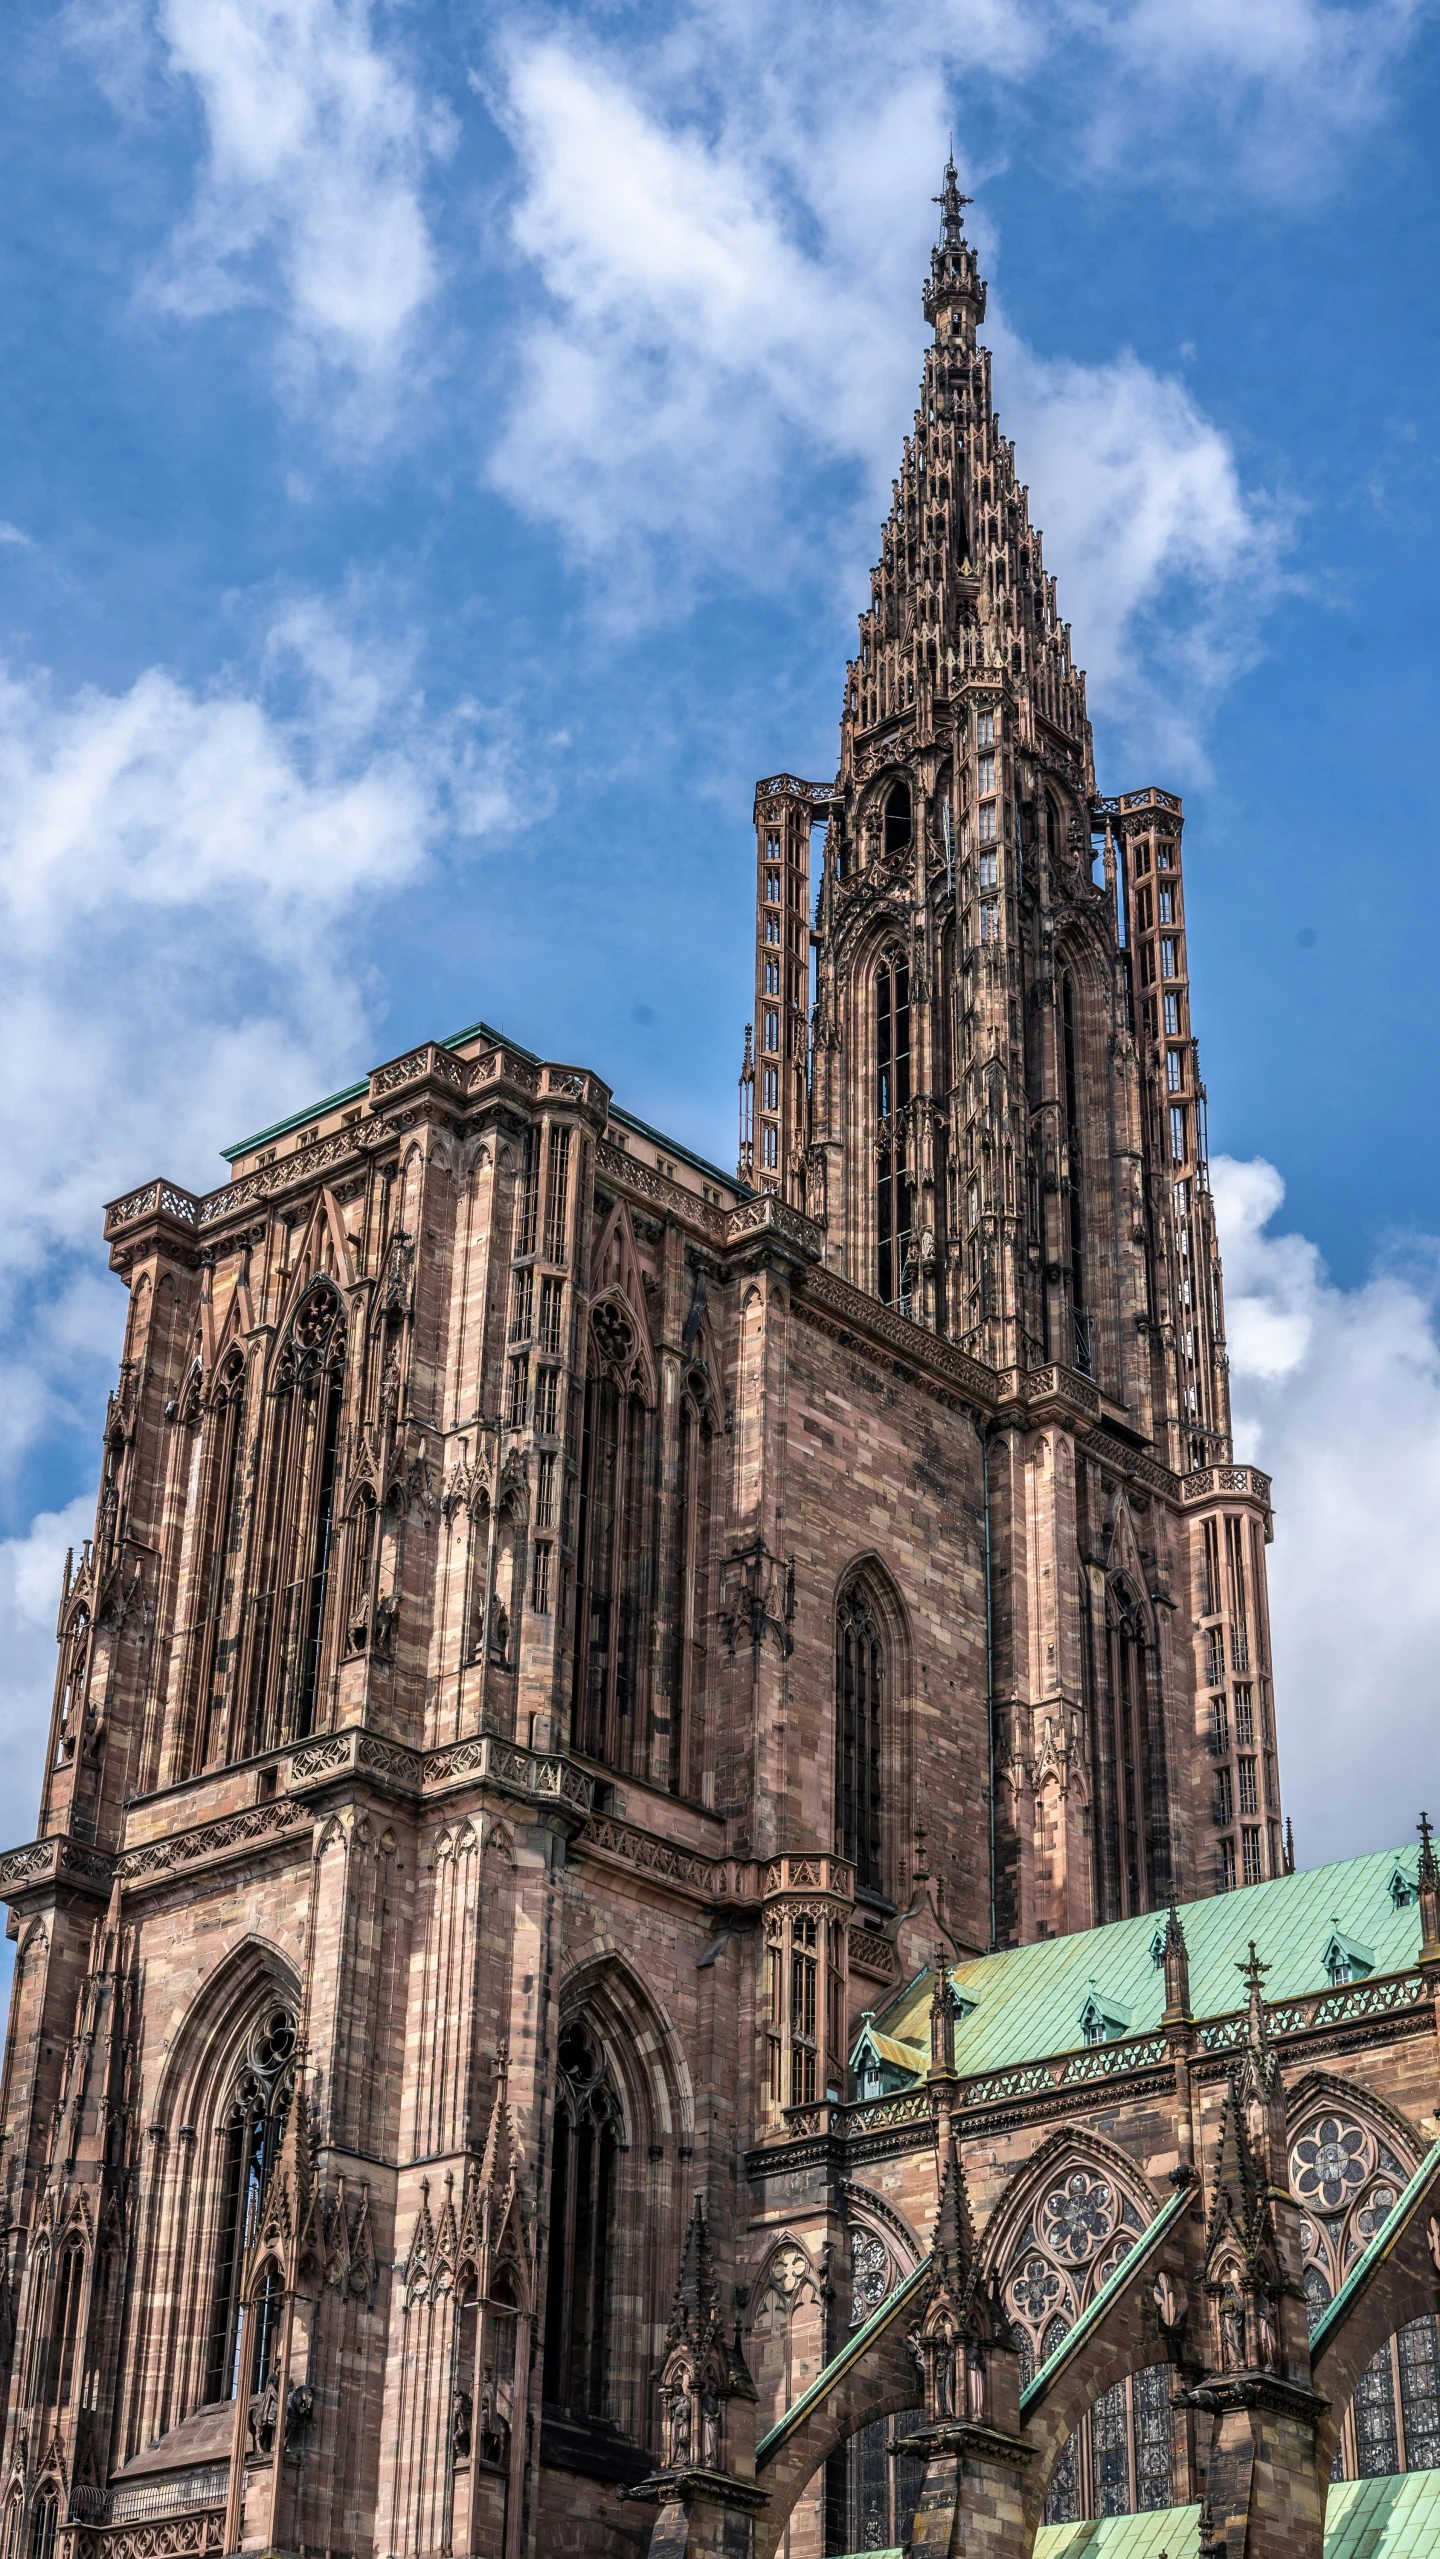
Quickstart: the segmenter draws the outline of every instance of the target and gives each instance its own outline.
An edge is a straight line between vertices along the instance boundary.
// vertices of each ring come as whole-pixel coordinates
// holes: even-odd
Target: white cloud
[[[996,400],[1045,536],[1046,566],[1059,573],[1062,610],[1073,623],[1077,655],[1086,667],[1091,704],[1119,719],[1179,781],[1202,765],[1205,720],[1224,689],[1254,660],[1260,617],[1277,590],[1288,529],[1285,518],[1267,499],[1243,488],[1232,444],[1178,379],[1158,374],[1128,350],[1108,365],[1040,360],[993,310],[988,335],[995,350]]]
[[[157,40],[168,81],[199,97],[206,139],[191,206],[150,278],[150,293],[163,309],[194,319],[253,301],[276,302],[283,314],[282,369],[291,394],[313,400],[323,392],[326,421],[360,442],[372,440],[390,422],[402,372],[414,388],[418,327],[440,279],[423,198],[432,164],[452,148],[455,127],[448,110],[424,98],[399,57],[383,45],[370,0],[157,0],[152,16],[148,0],[83,0],[71,22],[121,107],[136,108],[135,77],[125,51]]]
[[[1357,0],[1357,6],[1332,5],[1325,0],[1129,0],[1059,0],[1060,15],[1072,34],[1101,51],[1110,77],[1097,81],[1086,119],[1088,144],[1097,163],[1139,175],[1214,187],[1221,172],[1255,194],[1311,198],[1335,183],[1340,147],[1373,125],[1390,106],[1395,68],[1430,12],[1429,0]]]
[[[1353,1289],[1335,1285],[1316,1247],[1303,1236],[1271,1232],[1285,1189],[1272,1165],[1219,1158],[1212,1169],[1224,1260],[1237,1453],[1273,1473],[1277,1530],[1270,1572],[1282,1777],[1302,1863],[1308,1865],[1407,1839],[1420,1808],[1440,1805],[1440,1759],[1435,1750],[1434,1681],[1440,1653],[1440,1571],[1436,1564],[1436,1523],[1440,1516],[1440,1241],[1431,1238],[1388,1255]]]
[[[354,925],[415,873],[438,837],[490,832],[508,816],[506,733],[469,705],[431,721],[400,657],[369,651],[315,603],[296,603],[273,624],[256,688],[231,680],[201,693],[152,668],[122,694],[59,695],[38,675],[0,677],[0,1362],[9,1372],[0,1407],[11,1455],[69,1414],[72,1395],[95,1392],[97,1359],[112,1355],[122,1293],[96,1278],[99,1203],[153,1171],[202,1187],[218,1176],[214,1147],[334,1082],[337,1059],[354,1056],[366,1037],[368,978],[355,956]]]
[[[52,1703],[57,1658],[56,1625],[65,1555],[72,1548],[77,1556],[93,1525],[94,1496],[82,1494],[61,1511],[39,1513],[24,1536],[0,1540],[0,1624],[5,1629],[6,1711],[0,1726],[0,1842],[7,1846],[33,1837],[36,1833],[40,1774]]]
[[[919,376],[922,330],[915,289],[933,219],[916,171],[940,166],[945,147],[941,46],[901,53],[878,103],[824,90],[807,104],[805,149],[797,148],[797,97],[760,94],[756,113],[705,131],[691,114],[684,56],[644,76],[588,43],[553,32],[510,47],[505,109],[524,180],[513,223],[516,248],[538,268],[549,306],[523,329],[515,400],[492,469],[516,503],[555,524],[575,553],[607,580],[617,610],[667,610],[715,576],[785,586],[827,536],[834,592],[861,593]],[[1099,707],[1127,722],[1186,779],[1208,707],[1251,655],[1257,614],[1272,592],[1284,531],[1273,511],[1243,489],[1232,445],[1181,384],[1124,353],[1106,365],[1043,361],[1028,350],[992,303],[997,395]],[[822,529],[806,500],[817,466],[848,491]]]

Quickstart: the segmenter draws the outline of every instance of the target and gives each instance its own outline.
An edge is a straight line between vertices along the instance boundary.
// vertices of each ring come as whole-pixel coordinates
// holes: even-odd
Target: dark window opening
[[[884,851],[888,857],[908,849],[913,840],[912,798],[909,783],[898,779],[892,786],[887,796],[884,809]]]
[[[857,1888],[878,1892],[884,1891],[883,1830],[883,1737],[884,1660],[880,1629],[863,1592],[854,1588],[842,1597],[837,1614],[836,1665],[836,1828],[839,1853],[854,1863]]]
[[[578,2416],[600,2417],[606,2413],[611,2312],[613,2230],[618,2198],[619,2108],[597,2045],[584,2025],[565,2027],[559,2045],[559,2082],[549,2214],[549,2255],[543,2387],[546,2404]]]

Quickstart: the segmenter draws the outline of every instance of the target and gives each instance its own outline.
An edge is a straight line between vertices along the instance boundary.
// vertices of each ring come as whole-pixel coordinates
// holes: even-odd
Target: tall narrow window
[[[352,1652],[363,1650],[368,1642],[370,1626],[371,1585],[375,1550],[376,1506],[373,1494],[365,1488],[358,1498],[351,1520],[351,1554],[349,1595],[345,1618],[345,1638],[347,1649]]]
[[[195,1653],[196,1768],[207,1764],[222,1749],[225,1694],[221,1663],[221,1635],[231,1549],[237,1523],[244,1442],[244,1362],[237,1354],[229,1361],[217,1391],[211,1419],[211,1476],[205,1584],[202,1597],[203,1617]]]
[[[243,2269],[251,2225],[282,2138],[296,2038],[296,2019],[287,2004],[273,2003],[258,2020],[231,2084],[221,2123],[221,2157],[205,2398],[211,2402],[234,2397],[239,2381]]]
[[[538,1133],[531,1129],[525,1136],[520,1167],[516,1183],[514,1257],[520,1259],[533,1253],[536,1245],[539,1144]]]
[[[909,783],[897,779],[887,795],[884,812],[884,847],[887,857],[907,850],[913,839],[912,799]]]
[[[1087,1299],[1082,1187],[1083,1157],[1079,1121],[1079,1081],[1077,1069],[1076,1014],[1073,979],[1067,971],[1062,980],[1062,1058],[1067,1136],[1068,1168],[1067,1220],[1070,1270],[1073,1347],[1070,1364],[1087,1376],[1093,1369],[1091,1319]]]
[[[38,2493],[33,2506],[28,2559],[53,2559],[58,2527],[58,2495],[56,2489],[47,2486]]]
[[[644,1641],[652,1604],[653,1417],[634,1383],[637,1346],[631,1320],[614,1300],[605,1300],[592,1320],[581,1457],[581,1493],[572,1730],[574,1747],[613,1766],[635,1766],[642,1757],[649,1734],[643,1730],[648,1649]]]
[[[877,1131],[877,1292],[883,1303],[909,1311],[909,1257],[912,1239],[913,1211],[909,1158],[908,1108],[911,1096],[909,968],[900,951],[892,949],[884,955],[876,974],[876,1049],[875,1082]]]
[[[548,2281],[543,2388],[547,2404],[583,2417],[606,2414],[611,2318],[611,2256],[617,2196],[620,2131],[618,2105],[599,2050],[586,2025],[572,2024],[561,2031],[550,2200]]]
[[[836,1678],[836,1830],[838,1852],[854,1863],[857,1887],[877,1893],[883,1890],[883,1801],[884,1661],[880,1630],[864,1592],[853,1588],[842,1596],[837,1613]]]
[[[549,1133],[545,1214],[544,1255],[550,1262],[563,1263],[567,1257],[569,1178],[571,1141],[571,1130],[552,1126]]]
[[[338,1290],[329,1279],[319,1279],[306,1291],[294,1316],[277,1365],[267,1440],[266,1493],[253,1607],[246,1750],[256,1754],[312,1730],[318,1698],[332,1560],[334,1509],[345,1373],[346,1333]]]
[[[812,2104],[817,2090],[818,2029],[819,1922],[814,1918],[797,1914],[791,1925],[790,2059],[790,2105]]]
[[[305,1599],[305,1625],[294,1729],[300,1738],[313,1730],[326,1603],[330,1579],[340,1416],[343,1396],[343,1369],[337,1361],[331,1368],[325,1398],[308,1590]]]

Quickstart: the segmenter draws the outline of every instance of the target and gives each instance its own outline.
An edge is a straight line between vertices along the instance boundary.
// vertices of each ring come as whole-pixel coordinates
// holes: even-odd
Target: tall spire
[[[925,314],[944,343],[973,350],[976,328],[985,316],[986,287],[979,275],[974,251],[964,236],[963,211],[973,200],[960,192],[953,156],[946,164],[941,194],[933,199],[941,209],[941,236],[933,250],[923,300]]]

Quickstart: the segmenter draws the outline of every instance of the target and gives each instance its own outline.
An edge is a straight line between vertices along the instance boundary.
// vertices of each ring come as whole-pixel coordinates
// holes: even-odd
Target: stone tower
[[[1196,1739],[1216,1764],[1212,1808],[1223,1833],[1241,1800],[1269,1826],[1218,1850],[1223,1879],[1278,1870],[1280,1832],[1270,1724],[1263,1549],[1270,1530],[1261,1477],[1232,1465],[1222,1277],[1206,1160],[1205,1098],[1191,1018],[1179,796],[1153,786],[1106,798],[1097,791],[1084,681],[993,401],[990,353],[976,342],[987,303],[952,162],[922,304],[934,334],[846,685],[835,783],[775,775],[757,785],[756,993],[742,1079],[742,1174],[806,1210],[824,1229],[827,1266],[1021,1386],[1044,1372],[1074,1408],[1103,1413],[1186,1486],[1186,1524],[1172,1559],[1143,1541],[1118,1621],[1112,1560],[1130,1532],[1082,1460],[1056,1511],[1020,1496],[1009,1435],[992,1463],[1008,1529],[995,1624],[996,1722],[1014,1788],[1028,1798],[1039,1766],[1089,1761],[1096,1781],[1084,1828],[1100,1841],[1094,1915],[1114,1916],[1168,1890],[1178,1773],[1164,1768],[1166,1711],[1135,1696],[1131,1738],[1094,1711],[1097,1690],[1134,1684],[1096,1655],[1143,1645],[1145,1608],[1196,1605],[1196,1680],[1217,1692]],[[1029,1811],[1015,1807],[1018,1930],[1079,1924],[1072,1885],[1054,1912],[1022,1916]],[[1083,1842],[1056,1819],[1044,1881],[1089,1863]],[[1233,1767],[1235,1717],[1259,1762]]]

